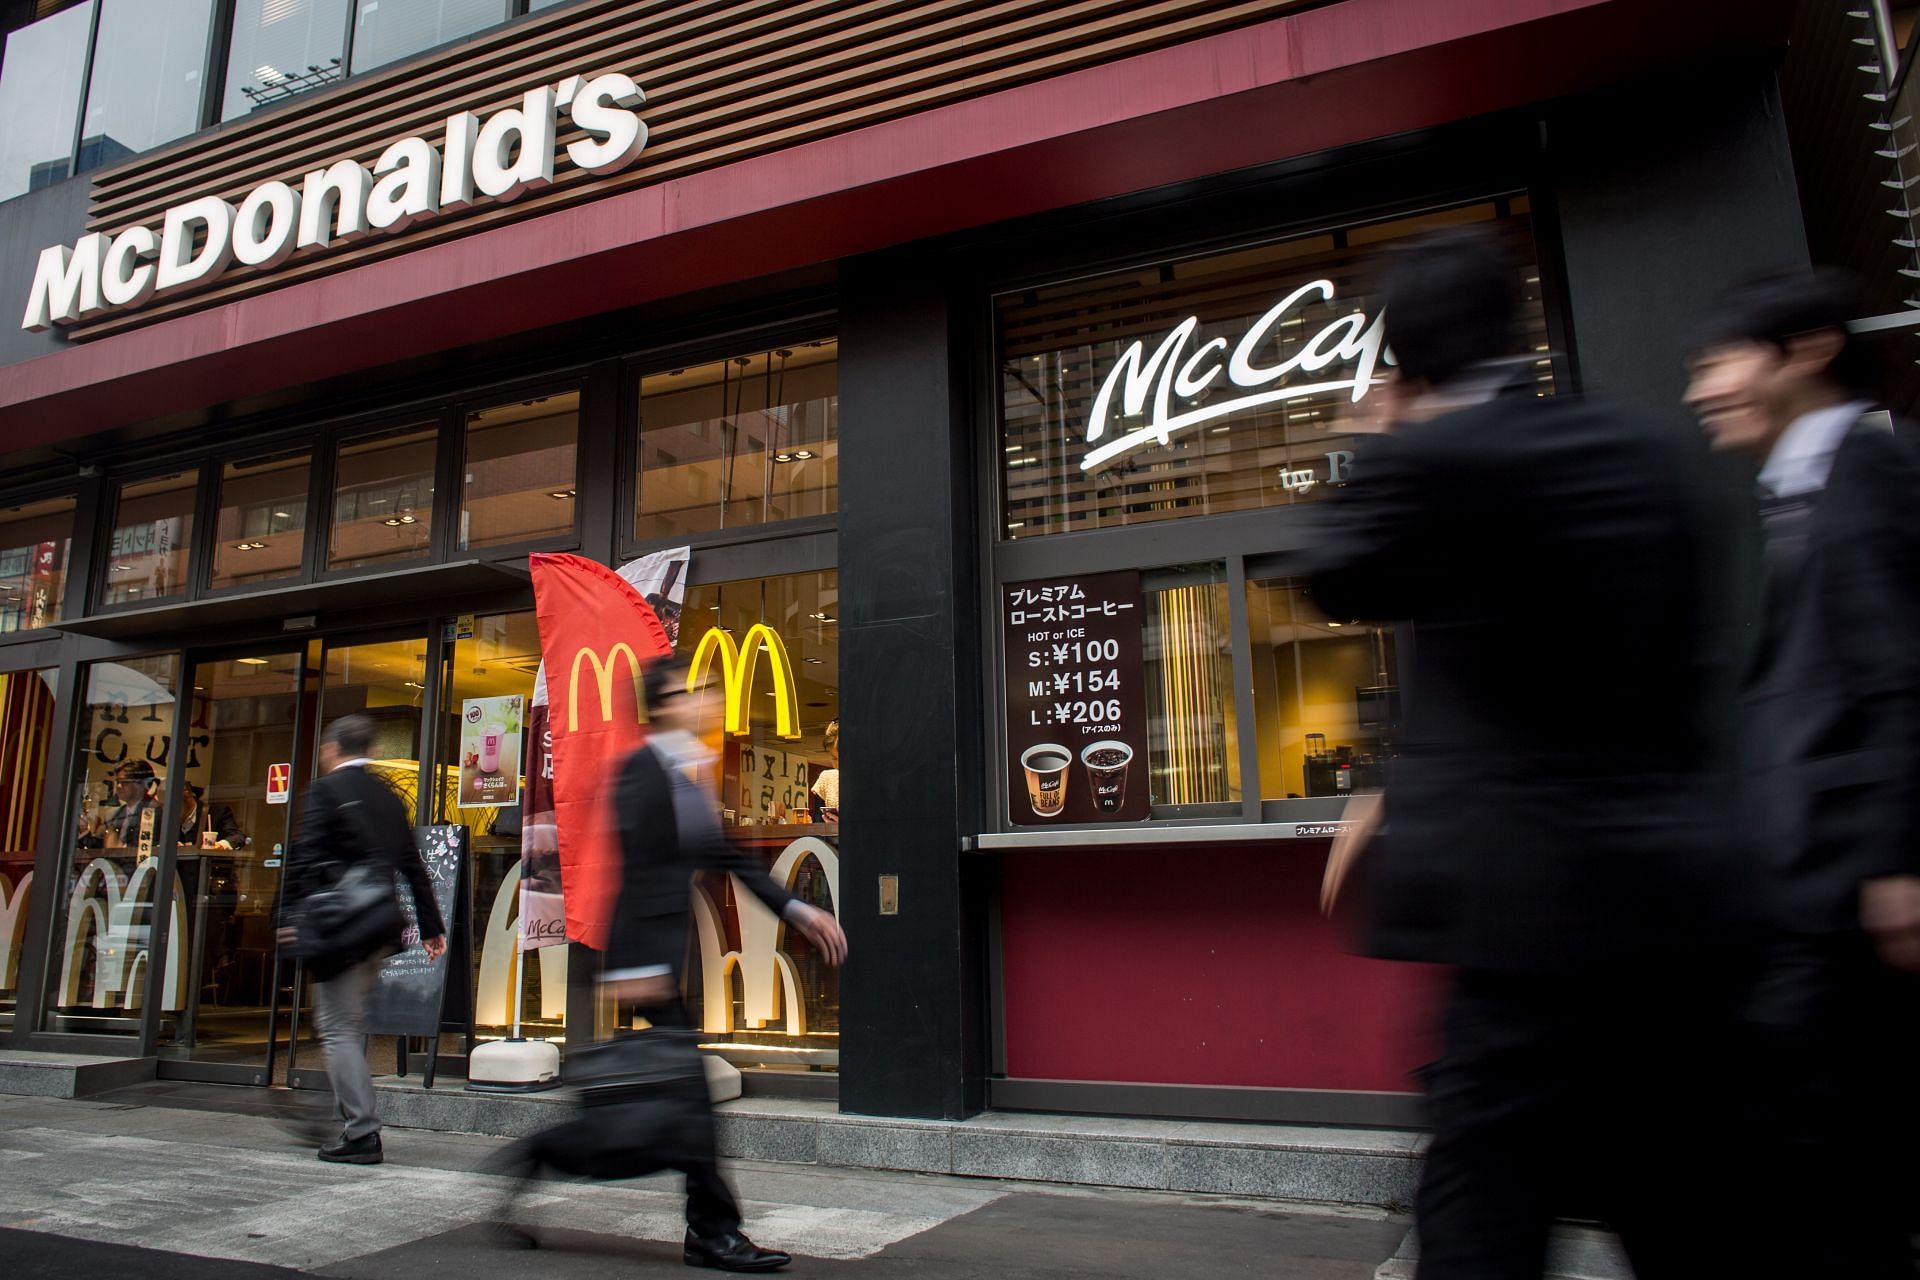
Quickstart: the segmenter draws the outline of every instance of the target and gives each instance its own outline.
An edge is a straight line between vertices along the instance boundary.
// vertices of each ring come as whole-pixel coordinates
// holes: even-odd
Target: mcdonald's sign
[[[726,707],[726,732],[736,736],[750,733],[751,697],[762,653],[768,655],[776,706],[776,731],[779,738],[801,738],[796,681],[788,653],[778,633],[762,622],[748,629],[743,641],[737,644],[731,634],[718,627],[708,630],[696,648],[688,673],[688,690],[697,688],[718,655],[721,665]]]
[[[598,650],[583,646],[576,650],[571,663],[568,679],[568,732],[577,732],[580,727],[580,680],[583,663],[591,665],[598,695],[601,722],[610,721],[614,715],[614,680],[617,664],[624,658],[632,684],[637,712],[636,722],[645,718],[641,663],[634,650],[626,642],[616,642],[607,649],[604,660]]]

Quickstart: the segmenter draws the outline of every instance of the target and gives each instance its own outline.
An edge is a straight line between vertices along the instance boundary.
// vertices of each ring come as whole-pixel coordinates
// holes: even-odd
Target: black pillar
[[[842,987],[840,1102],[845,1112],[955,1119],[979,1111],[985,1099],[980,898],[972,863],[963,861],[959,839],[977,826],[980,803],[980,639],[965,345],[941,256],[901,252],[855,260],[843,269],[839,385],[839,586],[842,737],[841,914],[852,948]],[[898,876],[898,914],[879,914],[881,876]]]

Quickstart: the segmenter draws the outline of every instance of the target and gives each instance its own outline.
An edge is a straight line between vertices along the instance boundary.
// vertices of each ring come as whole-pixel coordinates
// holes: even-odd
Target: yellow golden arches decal
[[[693,656],[688,675],[688,690],[697,688],[711,666],[716,653],[720,655],[726,710],[726,732],[739,736],[750,733],[751,696],[761,653],[770,655],[776,705],[776,730],[779,738],[800,738],[797,686],[788,653],[779,635],[764,623],[757,623],[748,630],[742,642],[736,643],[731,634],[715,626],[703,636]]]
[[[645,721],[645,700],[642,688],[642,664],[634,650],[623,641],[611,646],[604,660],[597,651],[584,647],[576,651],[572,661],[568,684],[568,732],[576,732],[580,729],[579,698],[581,668],[583,661],[591,664],[599,697],[601,722],[610,722],[613,717],[613,683],[617,661],[624,658],[628,664],[639,720]]]

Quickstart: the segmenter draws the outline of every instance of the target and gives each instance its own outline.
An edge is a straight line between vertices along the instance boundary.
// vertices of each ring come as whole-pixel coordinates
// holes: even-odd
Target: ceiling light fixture
[[[795,460],[805,461],[814,458],[815,454],[809,450],[798,450],[792,455]]]

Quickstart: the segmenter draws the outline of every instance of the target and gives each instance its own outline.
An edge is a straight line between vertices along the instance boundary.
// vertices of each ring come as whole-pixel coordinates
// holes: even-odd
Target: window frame
[[[208,478],[214,467],[209,451],[196,450],[171,458],[109,473],[100,505],[97,544],[92,550],[89,588],[84,617],[131,612],[157,607],[174,607],[202,598],[202,574],[207,569],[210,552],[210,532],[206,518],[211,497]],[[109,583],[112,537],[118,523],[124,487],[191,469],[197,470],[189,518],[194,522],[187,541],[188,562],[179,593],[158,601],[150,599],[109,603],[104,599]]]
[[[1318,208],[1298,217],[1240,226],[1212,236],[1197,236],[1173,222],[1155,232],[1113,233],[1076,245],[1070,221],[1052,238],[1036,237],[1023,260],[989,271],[972,301],[975,462],[980,565],[981,676],[988,712],[984,736],[982,835],[1040,846],[1137,831],[1144,838],[1182,828],[1235,827],[1252,837],[1262,826],[1337,821],[1346,810],[1345,797],[1264,800],[1250,635],[1249,581],[1297,575],[1300,554],[1309,546],[1310,510],[1282,507],[1260,508],[1008,540],[1005,533],[998,300],[1009,293],[1096,279],[1104,275],[1368,226],[1479,203],[1526,199],[1556,384],[1566,392],[1578,391],[1579,379],[1565,300],[1564,265],[1550,183],[1526,171],[1445,171],[1442,157],[1429,157],[1433,185],[1387,191],[1381,200],[1355,207],[1353,197],[1322,188]],[[1206,562],[1223,563],[1227,586],[1241,791],[1238,815],[1162,818],[1036,830],[1011,824],[1004,695],[1007,673],[1002,616],[1003,587],[1010,582]],[[1413,651],[1412,628],[1400,623],[1394,635],[1404,662]],[[1228,192],[1220,200],[1249,203],[1245,193]]]
[[[321,518],[323,529],[309,582],[326,583],[391,572],[417,569],[450,562],[450,525],[458,506],[450,508],[448,486],[458,478],[459,459],[450,456],[455,451],[448,435],[455,418],[455,404],[445,400],[435,400],[409,409],[405,406],[353,418],[328,426],[319,433],[316,454],[317,470],[314,493],[321,496],[324,509]],[[435,427],[434,494],[429,510],[432,523],[426,548],[416,557],[373,565],[332,567],[330,563],[338,497],[338,454],[342,447],[357,440],[408,427],[430,426]]]
[[[463,395],[451,404],[453,451],[457,456],[454,478],[456,490],[449,541],[451,559],[515,560],[537,552],[578,552],[583,546],[586,507],[591,503],[582,478],[582,467],[588,453],[587,435],[590,427],[590,402],[593,392],[589,371],[585,367],[561,371],[526,381],[489,388],[482,393]],[[468,460],[468,415],[532,397],[568,393],[578,395],[579,404],[576,417],[573,518],[569,534],[561,539],[530,538],[511,543],[462,550],[457,523],[465,506],[465,477]]]
[[[60,611],[46,626],[0,633],[0,649],[34,640],[60,639],[60,623],[71,617],[84,615],[89,602],[85,594],[77,601],[74,594],[90,592],[92,577],[80,557],[92,555],[92,546],[100,540],[91,537],[90,522],[97,511],[86,484],[69,479],[0,494],[0,505],[13,506],[70,498],[74,504],[67,556],[63,569],[64,578]]]
[[[190,599],[195,601],[240,595],[304,584],[312,581],[315,522],[313,496],[320,492],[315,480],[319,471],[322,445],[316,436],[303,436],[269,442],[244,450],[223,452],[210,456],[206,466],[213,479],[205,513],[205,522],[209,528],[206,551],[194,576],[196,589]],[[293,575],[267,582],[217,586],[213,584],[214,556],[218,541],[218,527],[226,467],[251,460],[300,451],[308,453],[307,478],[308,519],[302,530],[303,543],[300,567]]]

